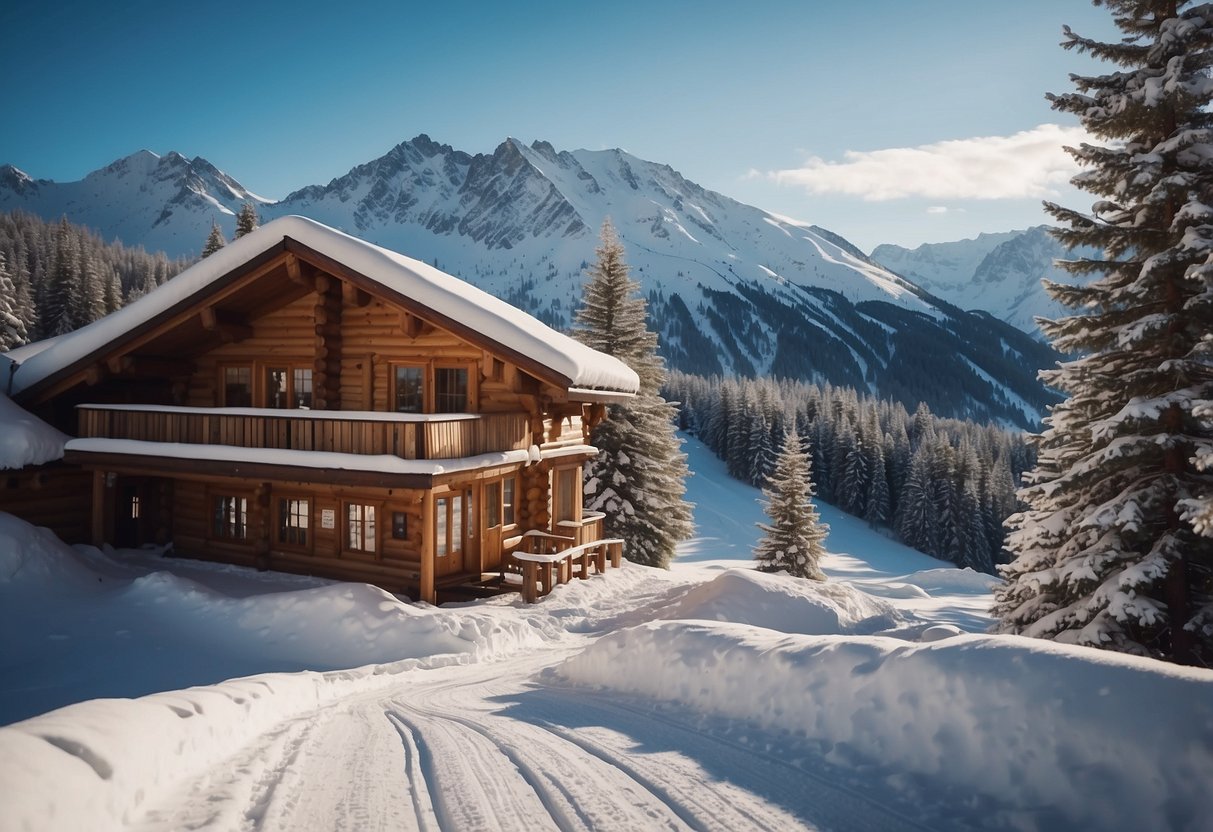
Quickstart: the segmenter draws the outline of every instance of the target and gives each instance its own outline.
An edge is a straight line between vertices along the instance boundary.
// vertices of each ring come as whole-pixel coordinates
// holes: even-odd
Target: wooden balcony
[[[236,408],[214,409],[160,406],[87,404],[78,406],[80,438],[109,438],[161,442],[362,454],[386,454],[408,459],[443,459],[467,457],[492,452],[522,449],[529,447],[529,423],[526,414],[405,414],[341,411],[319,411]]]

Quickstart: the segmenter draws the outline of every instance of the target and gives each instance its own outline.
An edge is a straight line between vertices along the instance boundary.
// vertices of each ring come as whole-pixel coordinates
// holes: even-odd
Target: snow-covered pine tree
[[[1076,311],[1076,315],[1042,325],[1061,352],[1077,356],[1042,377],[1069,397],[1053,409],[1039,442],[1039,462],[1020,494],[1028,510],[1011,518],[1008,548],[1017,559],[1003,570],[1009,582],[995,597],[1000,630],[1169,659],[1183,664],[1213,664],[1213,538],[1201,536],[1183,519],[1192,502],[1208,498],[1213,481],[1196,463],[1213,449],[1213,425],[1208,414],[1213,396],[1213,367],[1208,350],[1213,329],[1213,116],[1213,5],[1194,6],[1187,0],[1102,0],[1126,38],[1108,44],[1084,38],[1066,29],[1064,46],[1119,65],[1120,71],[1102,76],[1072,76],[1078,92],[1050,97],[1055,109],[1077,115],[1089,134],[1107,143],[1067,149],[1085,169],[1072,182],[1100,197],[1089,215],[1046,202],[1046,209],[1068,228],[1055,233],[1066,246],[1102,249],[1103,256],[1064,263],[1070,273],[1093,277],[1081,286],[1049,285],[1050,294]]]
[[[237,216],[234,239],[238,239],[253,231],[259,226],[260,222],[256,209],[252,202],[245,202],[242,206]]]
[[[765,511],[771,524],[757,524],[764,534],[755,548],[755,559],[759,562],[758,569],[765,572],[787,571],[791,576],[822,581],[826,578],[819,565],[829,527],[821,521],[812,499],[814,492],[811,476],[811,458],[793,427],[785,434],[772,474],[763,490]]]
[[[16,290],[14,281],[10,275],[4,255],[0,252],[0,351],[5,351],[28,342],[28,334],[25,323],[16,306]]]
[[[639,285],[629,277],[623,249],[609,220],[603,224],[596,262],[589,270],[581,307],[577,310],[575,336],[588,346],[619,358],[634,369],[640,377],[640,391],[632,401],[609,406],[609,417],[595,428],[592,439],[600,454],[588,463],[588,477],[585,490],[590,509],[604,511],[606,535],[625,539],[629,561],[666,568],[674,555],[675,545],[692,534],[691,506],[683,499],[688,468],[675,430],[676,408],[659,395],[666,380],[666,366],[657,351],[657,337],[646,325],[646,301],[639,293]]]
[[[201,257],[205,258],[224,247],[226,243],[222,232],[217,223],[213,221],[212,228],[208,236],[201,253]]]

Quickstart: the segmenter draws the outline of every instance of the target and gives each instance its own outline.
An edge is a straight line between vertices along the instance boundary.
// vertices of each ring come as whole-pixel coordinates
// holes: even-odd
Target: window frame
[[[443,414],[477,413],[479,405],[479,390],[480,362],[473,360],[404,358],[388,358],[386,362],[388,369],[388,412],[424,414],[428,415]],[[462,410],[438,411],[437,375],[446,369],[466,373],[466,385]],[[420,410],[397,410],[398,390],[397,372],[401,369],[414,369],[419,372],[421,384]]]
[[[356,499],[341,500],[340,519],[341,524],[340,535],[340,550],[343,555],[380,560],[382,556],[383,542],[382,538],[383,526],[381,519],[383,515],[383,506],[381,502]],[[359,522],[362,526],[362,536],[366,541],[366,514],[365,509],[369,508],[372,512],[372,548],[355,548],[350,545],[350,507],[360,507],[364,510]]]
[[[260,398],[263,408],[281,410],[312,410],[314,401],[314,366],[309,362],[294,360],[257,362],[260,372],[261,384]],[[276,405],[271,403],[270,374],[276,371],[284,372],[285,381],[282,389],[286,405]],[[308,373],[308,405],[296,404],[297,389],[299,385],[296,375],[300,373]]]
[[[580,519],[580,513],[578,509],[579,497],[579,477],[580,467],[567,466],[553,469],[552,498],[552,518],[553,524],[568,522],[577,523]],[[568,516],[564,516],[564,508],[568,508]],[[563,504],[567,497],[568,505]]]
[[[220,363],[217,367],[217,386],[219,407],[255,407],[258,400],[257,381],[257,362],[251,361],[232,361]],[[229,370],[247,370],[249,374],[248,391],[248,404],[234,404],[229,401],[229,393],[227,375]]]
[[[254,503],[251,493],[244,491],[225,491],[215,489],[207,491],[208,519],[206,540],[213,542],[247,546],[255,543],[250,534],[250,526],[253,520],[251,507]],[[218,500],[241,501],[241,511],[243,523],[240,527],[241,535],[236,537],[221,530],[230,526],[226,506],[224,510],[225,521],[222,527],[218,523]]]
[[[314,551],[315,541],[315,527],[316,501],[312,495],[291,493],[274,493],[275,547],[288,550],[310,553]],[[307,524],[304,529],[305,537],[305,542],[301,544],[288,542],[282,539],[283,531],[287,528],[284,524],[284,503],[305,502],[307,506]],[[300,528],[296,526],[291,528]]]
[[[503,529],[517,527],[518,511],[517,513],[518,474],[512,474],[502,478],[502,507],[501,516]],[[507,491],[506,482],[510,483],[508,491],[510,498],[507,502],[506,495]]]
[[[425,413],[429,412],[427,399],[430,389],[426,362],[394,361],[389,364],[389,412],[400,413]],[[419,371],[421,387],[420,394],[420,410],[397,410],[398,394],[398,371],[403,369],[414,369]]]

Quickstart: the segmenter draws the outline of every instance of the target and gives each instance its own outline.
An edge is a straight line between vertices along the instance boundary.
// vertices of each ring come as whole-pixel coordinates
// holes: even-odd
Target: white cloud
[[[949,211],[948,207],[944,206],[931,206],[926,209],[926,213],[931,214],[945,214]]]
[[[1062,150],[1062,145],[1077,145],[1088,138],[1082,128],[1045,124],[1008,136],[993,136],[943,141],[915,147],[845,152],[843,161],[827,161],[813,156],[799,169],[776,171],[768,175],[781,184],[800,185],[817,194],[840,194],[860,197],[868,201],[883,201],[911,197],[946,200],[1036,198],[1056,196],[1056,187],[1067,182],[1078,169],[1071,157]],[[928,213],[945,213],[948,208],[929,208]]]

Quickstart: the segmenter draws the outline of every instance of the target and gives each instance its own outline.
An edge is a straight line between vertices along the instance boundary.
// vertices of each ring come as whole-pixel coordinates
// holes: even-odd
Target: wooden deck
[[[530,440],[527,415],[512,413],[475,415],[451,414],[449,419],[430,417],[420,420],[401,414],[362,415],[343,411],[290,411],[263,409],[258,412],[229,413],[206,408],[160,407],[78,406],[79,436],[83,438],[137,439],[143,441],[362,454],[390,454],[405,459],[449,459],[527,448]]]

